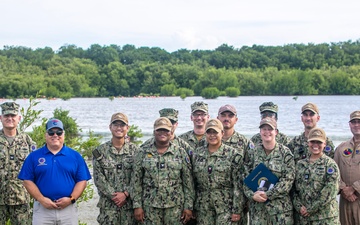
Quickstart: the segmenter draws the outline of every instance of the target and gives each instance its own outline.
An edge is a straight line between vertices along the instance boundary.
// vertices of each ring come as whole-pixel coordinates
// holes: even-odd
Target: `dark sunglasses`
[[[54,136],[55,133],[57,136],[61,136],[63,134],[63,130],[59,130],[55,131],[50,130],[48,131],[47,132],[49,136]]]

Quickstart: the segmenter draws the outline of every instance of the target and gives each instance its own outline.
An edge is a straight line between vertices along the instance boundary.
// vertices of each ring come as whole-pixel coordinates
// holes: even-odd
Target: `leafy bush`
[[[226,95],[227,96],[232,97],[236,97],[240,95],[240,91],[239,88],[233,87],[229,87],[225,89]]]
[[[185,98],[190,96],[194,96],[194,91],[190,89],[186,88],[180,88],[176,90],[176,93],[175,91],[176,96],[180,96],[182,99],[186,99]]]
[[[215,87],[207,87],[209,88],[204,88],[201,92],[201,96],[206,99],[214,99],[218,97],[219,97],[220,93],[220,91]]]

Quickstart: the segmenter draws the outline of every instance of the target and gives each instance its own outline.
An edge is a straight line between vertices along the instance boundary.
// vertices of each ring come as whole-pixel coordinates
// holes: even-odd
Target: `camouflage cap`
[[[159,111],[160,117],[165,117],[176,122],[178,121],[178,110],[176,110],[172,108],[164,108]]]
[[[1,103],[2,115],[6,115],[10,114],[17,115],[19,114],[19,106],[20,108],[19,104],[18,104],[14,102],[6,102],[2,104]]]
[[[127,126],[128,124],[128,118],[125,114],[121,113],[116,113],[112,115],[110,123],[111,124],[116,121],[121,121],[125,123]]]
[[[264,125],[268,125],[274,129],[274,130],[277,129],[277,124],[276,120],[272,118],[267,117],[263,119],[260,121],[260,125],[259,128],[260,128]]]
[[[266,102],[262,103],[259,107],[260,113],[264,112],[265,111],[270,111],[276,113],[278,113],[278,106],[272,102]]]
[[[155,131],[159,129],[165,129],[169,131],[173,130],[172,129],[172,124],[168,118],[164,117],[161,117],[157,119],[154,124],[154,129]]]
[[[307,110],[311,111],[317,114],[319,114],[319,110],[317,106],[318,105],[316,105],[313,103],[308,103],[304,105],[301,110],[302,113]]]
[[[316,128],[311,129],[308,135],[308,142],[313,141],[319,141],[323,143],[327,142],[326,141],[326,134],[324,130],[320,128],[314,127]]]
[[[355,119],[359,119],[360,121],[360,110],[359,110],[352,112],[350,115],[350,121],[348,122],[350,122]]]
[[[218,114],[220,114],[227,111],[233,113],[234,115],[238,115],[237,114],[236,108],[232,105],[226,104],[228,105],[221,106],[219,109]]]
[[[60,128],[58,129],[64,130],[63,124],[61,120],[54,118],[50,119],[46,124],[46,129],[47,131],[53,128]]]
[[[191,106],[191,111],[192,113],[199,110],[204,112],[207,113],[208,113],[208,104],[203,102],[194,102]]]
[[[216,119],[210,119],[206,124],[205,131],[210,130],[208,129],[213,129],[219,133],[219,132],[223,131],[223,125],[220,120]]]

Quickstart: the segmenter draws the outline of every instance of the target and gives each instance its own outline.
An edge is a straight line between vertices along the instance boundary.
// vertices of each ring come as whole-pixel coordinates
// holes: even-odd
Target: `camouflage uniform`
[[[305,136],[305,132],[302,133],[302,134],[293,138],[288,145],[287,145],[294,155],[295,164],[296,163],[300,160],[304,159],[310,155],[308,148],[308,144],[307,139]],[[324,153],[331,158],[334,158],[334,153],[335,148],[333,143],[327,136],[326,141],[327,146],[324,149]]]
[[[243,154],[232,147],[222,144],[216,152],[209,154],[207,147],[202,146],[201,149],[196,150],[193,156],[193,167],[194,181],[196,192],[195,211],[196,209],[198,224],[210,225],[215,224],[236,224],[235,222],[231,222],[231,214],[241,214],[245,201],[241,185],[240,179],[243,169]]]
[[[164,154],[159,154],[154,144],[141,148],[135,157],[134,168],[131,181],[132,187],[131,195],[133,200],[133,208],[143,208],[145,213],[145,224],[153,225],[156,224],[168,224],[179,225],[183,223],[180,221],[182,210],[187,209],[192,210],[194,199],[194,188],[190,160],[185,150],[177,146],[170,142],[170,146]]]
[[[284,134],[279,132],[276,136],[276,141],[277,143],[282,144],[286,146],[290,143],[290,138],[286,135]],[[256,145],[260,144],[261,143],[262,143],[261,137],[260,133],[258,133],[254,135],[251,139],[252,142]]]
[[[28,135],[22,132],[16,131],[16,135],[11,144],[7,139],[2,129],[0,132],[0,203],[0,224],[5,224],[8,219],[10,218],[12,224],[31,224],[31,209],[29,205],[30,200],[30,196],[24,187],[22,181],[17,178],[22,165],[24,161],[30,152],[36,149],[36,145]],[[19,106],[15,103],[7,102],[1,105],[2,111],[11,110],[17,113]]]
[[[238,150],[243,157],[243,161],[247,155],[247,153],[250,149],[254,149],[254,144],[243,135],[235,131],[233,135],[225,141],[223,139],[223,143],[234,148]],[[243,225],[247,225],[248,221],[248,214],[247,216],[248,208],[248,202],[243,204],[243,209],[241,213],[241,218],[239,223],[237,224]],[[245,200],[246,202],[246,198],[244,198]]]
[[[293,201],[294,207],[300,217],[300,221],[297,221],[297,224],[305,225],[316,224],[320,224],[335,225],[339,224],[339,209],[337,199],[336,200],[339,186],[340,173],[335,161],[324,154],[319,159],[312,163],[310,163],[309,158],[301,160],[296,164],[296,168],[295,191]],[[301,206],[305,206],[310,216],[308,217],[302,217],[300,214],[300,210]]]
[[[126,192],[130,193],[130,182],[135,153],[137,152],[137,148],[134,144],[125,142],[119,153],[110,140],[95,149],[93,153],[94,157],[93,164],[93,170],[94,182],[98,191],[100,199],[97,205],[100,209],[100,213],[97,219],[98,223],[106,225],[111,224],[122,224],[126,225],[135,224],[131,199],[127,197],[127,203],[120,208],[112,200],[112,194],[116,192]]]
[[[192,130],[180,135],[179,138],[180,138],[186,142],[190,145],[192,149],[196,150],[197,148],[202,146],[206,146],[206,138],[205,133],[202,137],[201,140],[198,140],[193,130]]]
[[[171,142],[175,145],[180,147],[184,149],[188,154],[190,156],[192,155],[193,151],[193,149],[187,142],[180,138],[176,136],[175,136],[173,140],[169,141]],[[155,138],[151,138],[146,141],[140,146],[142,148],[146,148],[155,143]]]
[[[260,113],[261,115],[264,113],[268,112],[275,113],[275,120],[277,120],[278,108],[278,106],[272,102],[264,102],[259,107]],[[276,136],[276,142],[283,145],[287,146],[290,141],[290,139],[285,134],[278,132],[278,134]],[[256,145],[257,145],[263,142],[262,141],[260,133],[256,133],[251,139],[252,142]]]
[[[252,199],[254,192],[245,185],[244,186],[245,195],[246,195],[250,202],[250,224],[256,225],[293,224],[292,212],[293,208],[289,193],[295,177],[295,165],[291,151],[286,146],[277,143],[272,152],[267,156],[262,145],[256,146],[254,150],[249,152],[249,160],[245,164],[245,177],[261,163],[262,163],[280,179],[271,190],[265,191],[269,201],[264,203],[256,202]]]
[[[194,150],[201,146],[206,146],[206,140],[205,133],[199,141],[196,136],[196,135],[192,129],[191,131],[189,131],[180,135],[179,137],[188,143],[192,148]],[[208,112],[208,104],[203,102],[194,102],[191,106],[191,112],[193,113],[197,111],[201,111],[207,114]]]

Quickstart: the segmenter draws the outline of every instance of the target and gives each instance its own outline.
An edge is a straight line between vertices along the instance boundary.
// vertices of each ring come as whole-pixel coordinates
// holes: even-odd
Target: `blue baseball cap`
[[[58,128],[62,130],[64,130],[62,121],[58,120],[60,119],[53,118],[49,120],[46,125],[46,129],[47,131],[53,128]]]

